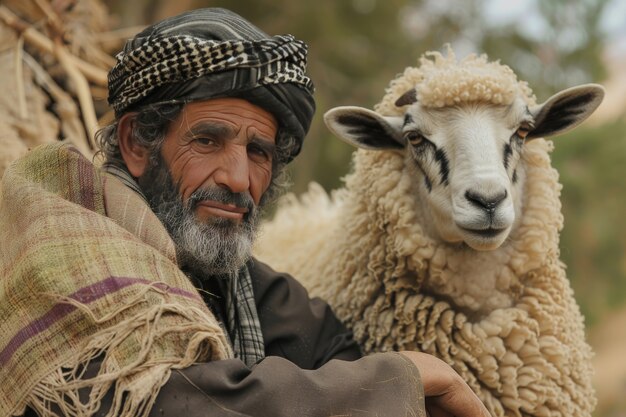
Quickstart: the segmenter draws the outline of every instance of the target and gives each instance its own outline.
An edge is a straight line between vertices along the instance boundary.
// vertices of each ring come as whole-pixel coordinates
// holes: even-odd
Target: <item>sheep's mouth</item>
[[[474,235],[481,236],[479,237],[486,238],[492,238],[497,236],[506,231],[506,228],[490,228],[492,227],[485,229],[475,229],[461,228],[465,231]]]

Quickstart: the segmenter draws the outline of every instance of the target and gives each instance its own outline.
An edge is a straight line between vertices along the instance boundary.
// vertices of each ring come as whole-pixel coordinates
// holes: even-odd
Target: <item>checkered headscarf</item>
[[[242,98],[265,109],[275,116],[284,134],[297,138],[300,145],[293,149],[290,160],[298,154],[315,110],[312,81],[305,74],[307,49],[306,44],[289,35],[271,37],[238,15],[225,9],[209,8],[195,10],[165,20],[149,27],[127,42],[124,48],[116,57],[117,62],[109,74],[109,102],[118,116],[151,103],[172,102],[187,102],[222,97],[233,97]]]

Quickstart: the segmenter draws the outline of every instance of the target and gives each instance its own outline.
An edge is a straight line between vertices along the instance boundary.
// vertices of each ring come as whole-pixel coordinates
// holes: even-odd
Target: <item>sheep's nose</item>
[[[494,212],[497,207],[507,196],[507,190],[503,190],[503,191],[497,194],[493,195],[483,195],[473,191],[468,190],[465,194],[465,198],[473,205],[477,207],[485,210],[489,212]]]

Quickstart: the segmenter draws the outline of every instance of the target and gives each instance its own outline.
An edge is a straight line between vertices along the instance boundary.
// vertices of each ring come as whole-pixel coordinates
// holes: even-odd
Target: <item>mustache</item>
[[[249,214],[257,210],[257,206],[249,193],[234,193],[227,189],[219,187],[204,187],[193,192],[189,198],[187,204],[188,209],[193,210],[201,201],[215,201],[223,204],[234,205],[238,207],[247,209]]]

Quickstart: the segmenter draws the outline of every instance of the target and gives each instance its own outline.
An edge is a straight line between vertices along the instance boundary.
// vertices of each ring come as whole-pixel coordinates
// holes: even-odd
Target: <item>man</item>
[[[306,45],[290,36],[270,37],[239,16],[223,9],[196,10],[155,24],[128,41],[110,75],[109,100],[116,113],[116,121],[98,135],[106,162],[102,179],[70,151],[58,148],[35,157],[38,162],[20,163],[7,174],[5,195],[16,193],[10,184],[27,177],[21,188],[45,182],[45,189],[34,194],[56,193],[74,204],[55,207],[32,219],[44,218],[55,232],[40,240],[53,240],[58,233],[74,236],[87,229],[109,237],[86,249],[72,243],[55,244],[55,262],[65,272],[54,274],[51,284],[40,277],[27,286],[47,285],[55,289],[40,294],[61,294],[65,282],[81,282],[63,297],[65,305],[41,308],[41,319],[25,320],[23,330],[11,332],[0,360],[24,373],[24,394],[6,396],[11,414],[27,406],[27,413],[74,415],[111,412],[115,415],[226,416],[424,415],[424,403],[433,416],[488,416],[486,408],[448,365],[428,355],[412,352],[378,354],[363,358],[350,335],[321,300],[310,300],[299,283],[251,258],[251,248],[261,208],[280,190],[283,167],[298,154],[314,112],[311,80],[305,75]],[[46,350],[51,362],[65,365],[42,378],[31,378],[15,358],[24,344],[74,313],[78,317],[44,340],[53,346],[60,334],[76,354]],[[170,266],[167,245],[146,204],[163,224],[177,251]],[[22,264],[11,257],[8,278],[17,293],[25,287],[12,277]],[[53,229],[64,213],[74,213],[75,222]],[[62,184],[77,177],[81,184],[74,193]],[[209,310],[198,304],[188,283],[197,289]],[[13,222],[21,216],[18,203],[11,202]],[[110,259],[129,257],[133,260],[121,266]],[[118,292],[133,287],[135,292],[117,299]],[[52,171],[64,181],[46,177]],[[73,330],[76,322],[91,324]],[[31,271],[48,269],[28,264]],[[33,365],[36,374],[46,367]],[[139,333],[139,341],[128,341]]]

